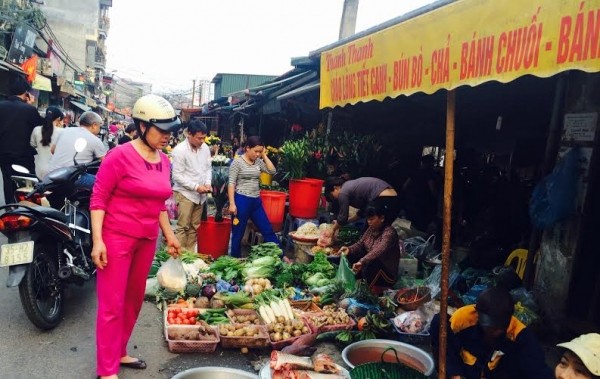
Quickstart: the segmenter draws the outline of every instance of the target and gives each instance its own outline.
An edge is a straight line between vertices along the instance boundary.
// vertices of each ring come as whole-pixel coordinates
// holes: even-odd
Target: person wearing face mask
[[[51,158],[52,157],[51,146],[55,144],[59,135],[63,130],[63,120],[64,114],[59,108],[51,106],[46,109],[45,121],[43,125],[35,127],[31,135],[30,143],[37,151],[35,158],[35,173],[38,178],[43,178],[48,172],[48,165]]]
[[[262,171],[273,175],[277,170],[267,155],[265,147],[259,136],[252,136],[247,139],[244,148],[244,154],[234,160],[230,166],[228,187],[229,207],[230,214],[234,215],[232,231],[231,251],[229,255],[240,258],[241,254],[241,241],[250,218],[259,229],[265,241],[281,244],[275,234],[264,210],[260,196],[259,177]]]
[[[590,333],[584,334],[568,342],[558,344],[557,346],[564,349],[561,359],[555,369],[555,379],[600,379],[600,334],[596,333]]]
[[[446,366],[447,377],[453,379],[549,379],[553,378],[551,369],[546,365],[543,349],[531,330],[513,316],[514,303],[509,291],[500,287],[492,287],[483,291],[479,296],[475,305],[468,305],[457,309],[448,322]],[[440,320],[439,315],[435,315],[431,323],[430,331],[433,355],[437,360],[439,351],[439,334]]]
[[[132,115],[140,137],[131,142],[116,147],[108,152],[97,173],[90,204],[93,242],[91,256],[97,268],[97,294],[98,302],[96,332],[97,352],[97,375],[102,378],[116,379],[120,367],[144,370],[147,366],[143,360],[130,356],[127,351],[127,345],[143,303],[146,281],[156,250],[159,227],[166,241],[167,251],[173,256],[178,256],[181,247],[170,225],[165,202],[172,194],[170,178],[171,174],[169,157],[161,151],[167,144],[172,133],[178,130],[181,124],[171,104],[161,96],[147,95],[137,100],[132,109]]]

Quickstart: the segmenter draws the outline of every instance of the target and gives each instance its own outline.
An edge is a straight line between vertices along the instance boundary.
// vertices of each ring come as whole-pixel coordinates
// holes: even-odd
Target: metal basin
[[[345,363],[351,368],[361,364],[373,362],[381,362],[382,355],[387,348],[392,347],[395,349],[401,362],[420,371],[427,376],[431,375],[434,370],[434,363],[432,357],[428,353],[421,349],[411,345],[397,341],[380,339],[373,339],[371,340],[366,340],[353,343],[346,347],[342,352],[342,357]],[[385,362],[397,362],[392,350],[385,353]]]
[[[179,373],[172,377],[172,379],[260,379],[257,375],[247,372],[241,370],[223,367],[197,367]]]

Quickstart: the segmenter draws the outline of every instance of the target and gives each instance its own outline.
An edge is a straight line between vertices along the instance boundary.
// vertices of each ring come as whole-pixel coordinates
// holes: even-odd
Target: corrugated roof
[[[235,92],[249,88],[256,87],[278,77],[274,75],[260,75],[238,74],[219,73],[213,78],[212,83],[215,83],[215,98],[217,98]]]

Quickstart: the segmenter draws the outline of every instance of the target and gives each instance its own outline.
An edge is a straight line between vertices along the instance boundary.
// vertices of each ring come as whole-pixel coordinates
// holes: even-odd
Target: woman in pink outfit
[[[154,95],[146,95],[139,99],[133,107],[133,117],[140,137],[128,144],[117,146],[106,155],[97,174],[90,205],[93,237],[92,259],[97,267],[97,289],[98,307],[96,331],[97,349],[97,378],[116,378],[120,367],[146,369],[146,362],[128,355],[127,346],[143,302],[146,281],[156,249],[159,226],[165,237],[169,253],[174,256],[179,255],[180,245],[171,228],[166,209],[165,202],[172,192],[170,180],[170,163],[168,157],[160,151],[168,144],[171,133],[181,126],[173,108],[164,98]]]

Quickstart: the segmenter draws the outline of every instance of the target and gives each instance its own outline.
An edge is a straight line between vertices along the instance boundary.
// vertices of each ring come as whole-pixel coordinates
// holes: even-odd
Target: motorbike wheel
[[[52,256],[40,251],[44,245],[36,245],[36,251],[34,251],[34,260],[30,263],[25,276],[19,286],[19,290],[21,302],[27,316],[32,323],[37,327],[43,330],[47,330],[55,328],[62,321],[63,305],[63,299],[64,297],[62,285],[58,277],[57,266],[55,259]]]

